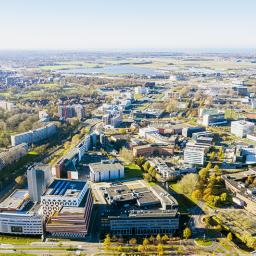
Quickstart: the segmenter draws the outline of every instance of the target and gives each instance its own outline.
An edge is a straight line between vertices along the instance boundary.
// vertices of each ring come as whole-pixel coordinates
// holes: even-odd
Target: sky
[[[168,49],[233,48],[256,48],[256,0],[250,0],[0,0],[0,49],[29,49],[94,50],[145,49]]]

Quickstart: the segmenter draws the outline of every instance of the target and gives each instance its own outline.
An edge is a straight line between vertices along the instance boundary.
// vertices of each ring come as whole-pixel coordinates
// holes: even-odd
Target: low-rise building
[[[174,145],[158,144],[145,144],[147,145],[134,146],[132,150],[133,152],[133,156],[135,157],[142,156],[149,157],[154,155],[163,156],[169,156],[174,154]]]
[[[231,133],[241,138],[243,138],[247,136],[249,134],[253,134],[255,126],[255,124],[251,122],[245,121],[239,120],[241,121],[235,121],[231,122]]]
[[[158,185],[152,186],[151,188],[145,187],[142,183],[140,188],[131,189],[122,184],[120,185],[111,187],[107,189],[104,195],[109,204],[104,213],[102,214],[101,223],[102,228],[114,235],[124,236],[128,237],[153,235],[160,234],[173,234],[179,227],[179,215],[177,210],[178,204],[176,200]]]
[[[112,163],[108,162],[106,163],[103,162],[99,163],[95,163],[89,164],[90,172],[90,180],[94,182],[100,182],[107,181],[116,180],[120,179],[124,177],[124,166],[119,163]]]
[[[43,208],[43,212],[44,216],[48,217],[62,209],[62,207],[79,207],[79,206],[84,198],[85,195],[88,190],[88,185],[86,181],[75,180],[61,179],[55,179],[50,185],[47,189],[45,193],[41,196],[41,203]]]
[[[87,192],[81,203],[78,207],[74,206],[64,206],[58,211],[51,215],[47,220],[45,229],[47,234],[53,237],[72,238],[84,238],[88,233],[91,216],[93,205],[93,200],[92,193],[89,188]]]
[[[29,194],[28,190],[16,190],[0,204],[0,233],[18,235],[43,235],[43,221],[41,209],[39,204],[32,203],[29,199]]]
[[[224,113],[220,113],[216,114],[207,114],[203,115],[203,119],[202,124],[203,125],[207,127],[210,126],[223,125],[227,124],[227,119],[226,121]]]

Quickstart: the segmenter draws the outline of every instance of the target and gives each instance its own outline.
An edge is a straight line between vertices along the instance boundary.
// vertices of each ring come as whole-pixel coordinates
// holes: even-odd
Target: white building
[[[204,165],[205,159],[205,154],[206,148],[193,145],[187,145],[185,149],[184,150],[184,162],[193,165]]]
[[[145,127],[147,128],[143,128],[139,129],[139,136],[145,138],[147,138],[147,134],[154,133],[159,133],[159,130],[157,128],[151,127]]]
[[[5,109],[3,110],[11,111],[16,109],[16,105],[14,103],[3,100],[0,100],[0,108]]]
[[[144,94],[142,95],[147,94],[148,94],[148,88],[146,87],[138,86],[137,88],[136,86],[134,90],[135,94]]]
[[[123,178],[124,176],[124,166],[119,163],[91,163],[93,164],[89,164],[90,172],[90,180],[94,182],[98,182],[114,180]]]
[[[48,138],[54,134],[55,134],[57,130],[57,126],[55,124],[51,123],[48,124],[40,128],[26,132],[14,135],[11,135],[11,142],[12,146],[16,146],[22,143],[32,144]]]
[[[224,113],[220,113],[216,114],[207,114],[203,115],[203,118],[202,125],[207,127],[210,126],[226,124],[228,122],[225,120],[225,116]]]
[[[249,134],[253,134],[255,125],[254,124],[254,123],[246,121],[241,121],[235,121],[231,122],[231,133],[241,138],[243,138],[245,137]]]
[[[31,202],[29,199],[29,194],[28,190],[19,189],[14,191],[10,196],[0,203],[0,233],[22,235],[43,235],[43,221],[41,209],[39,204],[30,204]]]
[[[41,202],[43,209],[43,214],[48,217],[49,216],[53,213],[60,210],[63,207],[78,207],[82,201],[88,189],[88,185],[87,182],[82,181],[78,180],[56,179],[51,184],[41,198]]]

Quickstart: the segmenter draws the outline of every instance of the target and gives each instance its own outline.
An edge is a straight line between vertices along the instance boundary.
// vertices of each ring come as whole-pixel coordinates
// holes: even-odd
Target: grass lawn
[[[212,241],[210,239],[206,239],[196,238],[195,241],[196,244],[202,246],[211,246],[212,245]]]
[[[3,235],[1,235],[0,238],[0,243],[11,244],[21,245],[30,244],[32,242],[40,242],[41,240],[40,238],[24,237],[18,237]]]
[[[173,194],[173,195],[178,202],[179,204],[179,211],[184,213],[184,212],[186,213],[188,208],[191,208],[197,205],[197,204],[190,199],[187,195],[185,195],[179,191],[179,190],[176,183],[170,183],[170,188],[176,192],[176,194]]]
[[[128,164],[130,165],[126,165],[125,168],[125,176],[126,180],[128,178],[143,177],[143,173],[141,169],[138,165],[134,164]]]

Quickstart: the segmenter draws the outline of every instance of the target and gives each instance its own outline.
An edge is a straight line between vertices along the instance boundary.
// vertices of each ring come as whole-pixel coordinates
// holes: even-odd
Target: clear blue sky
[[[130,49],[162,49],[185,48],[256,48],[256,0],[0,0],[0,49]]]

